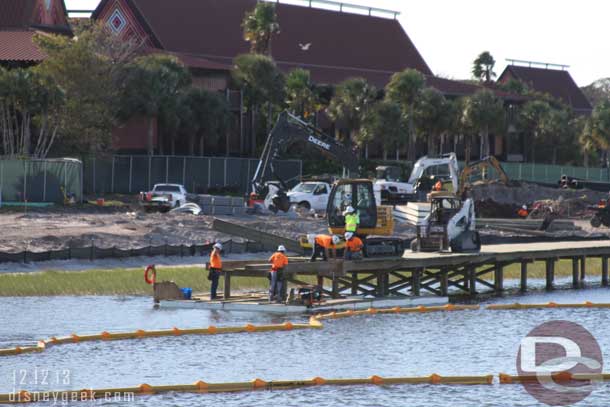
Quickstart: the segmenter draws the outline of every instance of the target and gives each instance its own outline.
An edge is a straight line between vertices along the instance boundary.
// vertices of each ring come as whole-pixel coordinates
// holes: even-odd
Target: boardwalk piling
[[[604,256],[601,257],[602,273],[602,286],[607,287],[608,285],[608,257]]]
[[[521,292],[526,292],[527,290],[527,274],[528,262],[522,259],[521,263],[520,288]]]

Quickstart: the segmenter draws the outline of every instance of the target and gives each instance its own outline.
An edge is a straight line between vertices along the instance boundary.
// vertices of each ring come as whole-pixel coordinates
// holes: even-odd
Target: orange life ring
[[[146,283],[150,285],[154,284],[156,280],[156,270],[154,265],[148,265],[145,270],[144,277]],[[152,274],[151,276],[151,272],[152,270]]]

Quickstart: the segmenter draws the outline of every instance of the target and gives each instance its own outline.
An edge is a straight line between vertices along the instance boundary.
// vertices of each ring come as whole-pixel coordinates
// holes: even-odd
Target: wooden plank
[[[276,250],[279,245],[284,245],[287,249],[289,251],[297,253],[304,253],[304,250],[296,240],[289,239],[284,237],[261,231],[257,229],[229,222],[215,218],[212,227],[215,230],[229,235],[241,237],[248,240],[261,243],[266,250],[272,251]]]

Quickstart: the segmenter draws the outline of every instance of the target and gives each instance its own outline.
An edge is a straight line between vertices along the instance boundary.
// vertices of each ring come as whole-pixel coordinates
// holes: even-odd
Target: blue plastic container
[[[189,300],[191,299],[192,295],[192,288],[181,288],[181,289],[184,299]]]

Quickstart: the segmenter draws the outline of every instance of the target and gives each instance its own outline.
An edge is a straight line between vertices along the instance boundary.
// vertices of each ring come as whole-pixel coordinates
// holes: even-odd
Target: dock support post
[[[469,294],[471,295],[475,295],[477,294],[476,289],[476,268],[472,266],[469,266],[468,269],[468,277],[467,277],[469,281]]]
[[[418,268],[419,269],[412,270],[411,274],[412,280],[412,294],[415,296],[420,296],[421,285],[421,281],[422,269]]]
[[[579,279],[579,258],[577,257],[573,257],[572,260],[572,284],[573,288],[579,288],[580,284]]]
[[[440,277],[439,275],[440,281],[440,288],[441,296],[446,297],[444,296],[448,296],[448,271],[447,267],[442,267],[440,271]]]
[[[553,290],[554,277],[554,273],[555,259],[547,259],[545,260],[546,264],[546,289],[550,291],[551,290]]]
[[[377,296],[382,297],[389,295],[389,273],[385,272],[378,272],[377,277]]]
[[[496,294],[501,294],[503,290],[503,267],[501,264],[497,263],[495,264],[494,275],[494,285]]]
[[[352,278],[351,285],[351,294],[353,295],[357,295],[358,293],[358,275],[356,272],[352,272],[351,274]]]
[[[338,287],[339,289],[339,283],[337,278],[336,277],[334,271],[332,274],[332,289],[331,294],[332,298],[339,298],[339,292]]]
[[[586,256],[581,256],[580,261],[580,279],[584,281],[586,276]]]
[[[223,286],[224,292],[224,299],[227,300],[230,298],[231,294],[231,277],[230,272],[225,271],[224,274],[224,288]]]
[[[608,257],[604,256],[601,257],[602,273],[602,280],[601,282],[602,286],[607,287],[608,285]]]
[[[522,292],[526,292],[527,290],[527,274],[528,262],[524,260],[521,261],[520,283],[520,291]]]

